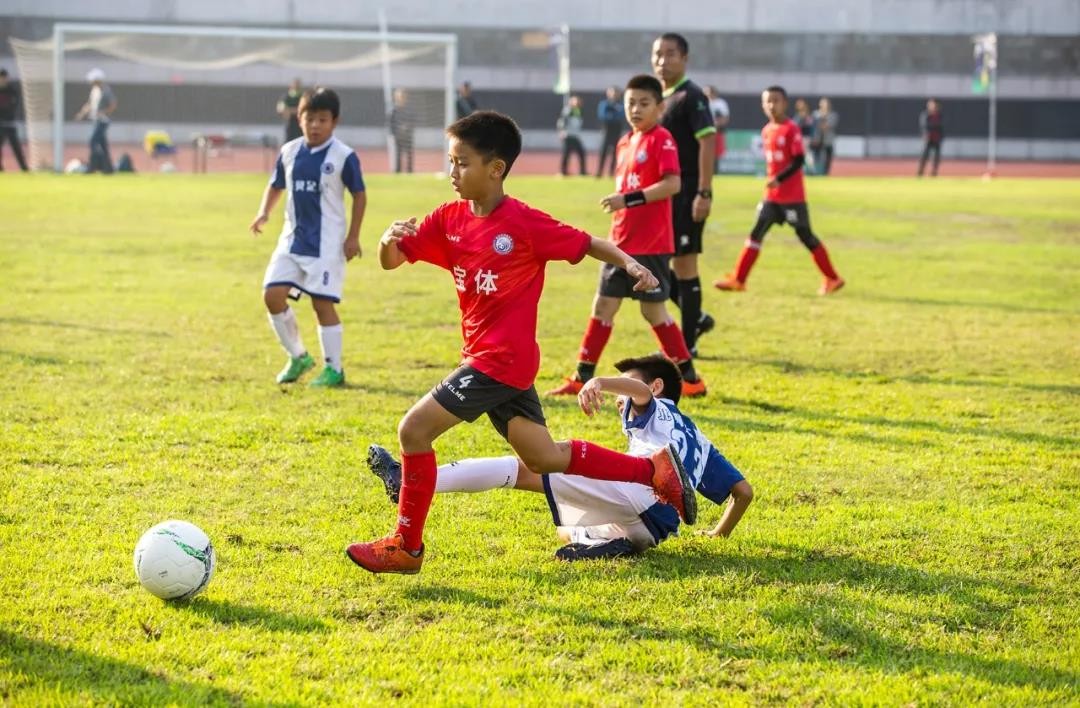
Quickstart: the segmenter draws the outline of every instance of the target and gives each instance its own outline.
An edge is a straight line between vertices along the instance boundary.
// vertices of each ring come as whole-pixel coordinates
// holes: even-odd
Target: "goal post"
[[[122,85],[116,122],[127,127],[121,142],[142,142],[136,132],[152,127],[175,131],[179,143],[187,139],[184,131],[205,130],[212,126],[249,130],[258,127],[280,131],[282,122],[260,103],[270,90],[281,92],[294,75],[306,74],[305,85],[326,85],[344,94],[342,126],[345,140],[356,147],[376,148],[389,145],[387,121],[393,88],[402,88],[414,101],[416,147],[443,149],[443,129],[455,119],[457,35],[445,33],[288,29],[170,25],[56,23],[50,40],[35,42],[11,39],[23,90],[28,142],[34,164],[62,171],[71,118],[85,72],[91,66],[104,65],[108,83]],[[250,105],[257,94],[259,106]]]

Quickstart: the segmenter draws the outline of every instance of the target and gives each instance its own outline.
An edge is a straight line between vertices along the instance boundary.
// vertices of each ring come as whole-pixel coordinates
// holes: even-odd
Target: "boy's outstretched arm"
[[[633,290],[642,292],[652,290],[659,286],[659,282],[650,271],[609,241],[591,237],[591,242],[587,254],[596,259],[623,268],[629,275],[637,280]]]
[[[257,215],[250,225],[249,230],[254,234],[261,234],[262,228],[268,220],[269,214],[273,209],[284,191],[283,189],[275,188],[272,184],[268,184],[264,192]]]
[[[381,267],[386,270],[395,269],[408,260],[398,247],[398,243],[405,237],[415,236],[417,232],[417,219],[413,217],[407,220],[394,221],[386,230],[379,241],[379,258]]]
[[[753,498],[753,491],[751,486],[745,479],[736,483],[731,490],[731,497],[720,521],[715,528],[707,532],[707,535],[714,537],[718,536],[725,537],[729,536],[741,519]]]
[[[344,245],[344,254],[347,261],[355,257],[361,257],[362,251],[359,240],[359,233],[365,212],[366,208],[367,200],[365,191],[353,192],[352,211],[348,233]]]
[[[593,378],[586,382],[578,395],[579,405],[585,415],[590,416],[599,411],[602,405],[604,391],[612,393],[618,396],[628,396],[635,407],[642,408],[648,406],[653,397],[651,390],[644,382],[635,379],[624,377],[600,377]]]

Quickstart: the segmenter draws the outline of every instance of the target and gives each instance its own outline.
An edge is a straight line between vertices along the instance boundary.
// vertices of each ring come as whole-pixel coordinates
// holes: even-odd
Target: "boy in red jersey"
[[[393,222],[380,239],[379,260],[387,271],[421,259],[452,273],[462,315],[463,363],[409,410],[397,427],[402,454],[402,482],[396,531],[383,539],[350,545],[346,552],[351,561],[372,572],[419,573],[424,555],[422,533],[435,489],[437,466],[432,442],[461,421],[472,421],[485,413],[530,470],[574,474],[599,479],[636,482],[652,487],[658,498],[672,504],[687,524],[696,519],[694,491],[676,453],[668,447],[647,458],[636,458],[578,440],[555,443],[549,433],[533,383],[539,366],[539,348],[536,341],[537,310],[548,260],[580,261],[585,255],[622,267],[636,280],[635,290],[654,290],[659,281],[643,266],[608,241],[596,239],[504,194],[503,182],[521,149],[521,133],[511,118],[492,111],[476,111],[447,128],[451,182],[461,199],[441,205],[418,225],[415,218]]]
[[[797,124],[786,116],[787,94],[781,86],[771,86],[762,93],[762,107],[769,121],[762,130],[768,180],[764,200],[758,205],[758,218],[739,258],[734,272],[714,283],[716,288],[726,291],[743,291],[750,271],[759,254],[764,236],[773,224],[789,223],[793,226],[799,239],[811,253],[824,278],[819,294],[826,295],[835,292],[844,286],[845,282],[834,270],[825,247],[812,232],[806,203],[802,170],[805,160],[805,152],[800,130]]]
[[[577,395],[594,374],[599,359],[612,332],[614,318],[625,298],[639,300],[641,313],[652,328],[664,354],[678,365],[683,378],[682,396],[700,396],[706,393],[705,385],[694,369],[691,355],[680,329],[665,307],[672,286],[668,264],[675,250],[670,198],[681,191],[681,179],[677,147],[670,133],[659,124],[663,108],[663,89],[659,80],[645,74],[630,78],[624,93],[625,113],[633,131],[621,137],[616,149],[616,192],[603,198],[600,203],[606,211],[613,214],[610,241],[640,262],[658,277],[658,288],[644,292],[635,291],[633,279],[626,272],[611,264],[603,266],[591,314],[580,349],[576,373],[548,395]]]

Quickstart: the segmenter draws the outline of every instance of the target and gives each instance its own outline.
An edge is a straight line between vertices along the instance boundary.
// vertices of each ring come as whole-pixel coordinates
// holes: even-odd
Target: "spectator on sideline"
[[[798,126],[805,145],[812,146],[815,129],[815,120],[805,99],[799,98],[794,102],[795,114],[793,118]],[[813,160],[812,152],[807,154],[807,163],[805,171],[806,174],[813,174],[815,166]]]
[[[457,117],[460,119],[478,110],[478,105],[472,94],[471,83],[465,80],[458,89],[458,94],[456,103]]]
[[[728,104],[720,95],[717,87],[711,85],[704,88],[704,94],[709,100],[709,105],[716,129],[715,163],[714,172],[719,173],[720,161],[726,149],[726,130],[730,120],[730,110]]]
[[[411,109],[408,105],[408,93],[403,89],[399,88],[394,90],[393,97],[393,105],[388,117],[389,128],[394,141],[394,153],[395,157],[394,172],[399,173],[403,172],[412,173],[414,166],[414,134],[415,120]]]
[[[819,102],[819,109],[814,113],[815,123],[815,132],[812,141],[814,156],[814,162],[817,167],[817,174],[828,175],[831,169],[837,128],[839,120],[838,115],[832,108],[830,100],[826,97],[822,97]]]
[[[24,172],[28,170],[27,164],[23,155],[21,144],[16,126],[16,117],[19,100],[19,93],[9,81],[7,69],[0,68],[0,171],[3,171],[2,158],[3,144],[5,140],[10,141],[15,158],[20,168]]]
[[[626,121],[624,115],[622,96],[622,88],[613,85],[607,89],[605,98],[601,100],[598,106],[597,115],[602,127],[602,143],[599,151],[596,177],[602,177],[607,158],[610,154],[609,176],[614,176],[616,161],[616,147],[620,138],[626,132]]]
[[[557,128],[562,144],[562,150],[560,168],[560,175],[567,176],[571,151],[577,155],[580,175],[586,175],[586,160],[584,147],[581,138],[583,127],[583,119],[580,96],[570,95],[567,104],[563,109],[557,122]]]
[[[284,142],[288,142],[301,137],[302,133],[298,117],[298,108],[303,92],[301,79],[294,77],[287,90],[276,103],[276,112],[285,120],[285,133]]]
[[[944,135],[944,125],[939,103],[935,99],[931,98],[927,101],[926,108],[919,116],[919,125],[923,141],[923,149],[919,163],[917,175],[921,177],[924,171],[925,165],[931,150],[934,154],[931,170],[931,176],[937,176],[941,153],[941,145]]]
[[[87,81],[92,85],[87,101],[75,115],[75,121],[87,118],[94,123],[89,144],[90,150],[89,163],[87,167],[88,174],[98,171],[110,175],[114,170],[110,155],[107,134],[111,115],[117,107],[117,100],[112,90],[105,82],[105,73],[99,68],[92,68],[87,75]]]

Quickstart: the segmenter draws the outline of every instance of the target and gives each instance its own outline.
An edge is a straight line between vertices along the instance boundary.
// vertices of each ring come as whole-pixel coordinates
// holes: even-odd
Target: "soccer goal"
[[[455,117],[456,34],[262,29],[246,27],[57,23],[51,39],[36,42],[11,39],[22,86],[30,158],[35,168],[61,171],[69,158],[85,156],[89,128],[72,120],[89,95],[87,74],[92,67],[102,69],[119,102],[108,137],[114,145],[142,145],[149,135],[168,135],[176,148],[189,149],[200,142],[226,149],[231,145],[274,147],[285,137],[285,119],[277,113],[279,100],[295,78],[306,88],[320,85],[334,88],[342,98],[342,114],[336,135],[357,149],[386,150],[393,169],[396,143],[391,137],[391,111],[397,106],[394,122],[400,133],[404,121],[415,151],[437,151],[441,165],[445,128]]]

